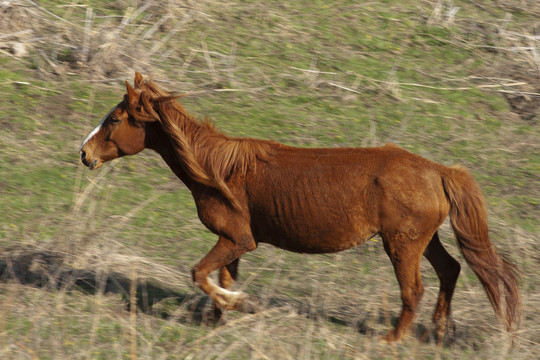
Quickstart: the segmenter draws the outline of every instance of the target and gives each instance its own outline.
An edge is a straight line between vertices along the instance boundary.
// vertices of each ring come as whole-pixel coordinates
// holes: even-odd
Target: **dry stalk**
[[[150,38],[159,28],[161,26],[168,20],[172,18],[171,14],[168,13],[161,17],[159,21],[158,21],[139,38],[143,40]]]
[[[219,83],[220,81],[220,77],[214,66],[208,50],[208,47],[205,39],[203,38],[201,41],[202,52],[203,52],[205,60],[210,71],[212,77],[215,83]]]
[[[137,360],[137,328],[136,330],[137,322],[137,314],[136,316],[137,302],[136,292],[137,286],[137,270],[133,265],[131,269],[131,273],[130,292],[130,358],[133,360]]]
[[[244,324],[248,324],[260,318],[271,316],[284,310],[280,308],[269,308],[271,309],[264,310],[255,314],[246,315],[238,319],[229,322],[224,325],[213,330],[209,332],[209,333],[190,343],[190,347],[186,349],[181,353],[179,354],[179,358],[184,358],[194,350],[200,350],[200,345],[206,341],[215,337],[221,334],[232,330]]]
[[[86,201],[90,195],[99,184],[107,175],[114,167],[118,162],[112,162],[110,166],[105,167],[94,179],[88,179],[91,181],[82,193],[77,195],[73,207],[73,212],[76,216],[79,213],[82,206]],[[78,165],[81,167],[82,169],[82,165]]]
[[[27,0],[25,1],[29,3],[33,6],[37,8],[49,16],[53,18],[76,28],[80,28],[78,29],[83,30],[85,29],[81,27],[80,26],[65,19],[51,12],[37,4],[31,0]]]
[[[32,359],[37,360],[39,360],[39,356],[35,353],[35,351],[30,348],[22,343],[18,341],[15,341],[15,344],[25,351],[30,355]]]
[[[172,37],[186,25],[192,20],[192,18],[193,14],[191,12],[187,12],[182,19],[178,21],[175,25],[167,34],[148,51],[148,56],[151,56],[157,51],[164,45],[166,44],[168,40]]]
[[[5,349],[9,346],[8,341],[8,337],[6,336],[7,330],[8,316],[7,316],[12,305],[15,296],[15,292],[9,292],[9,296],[8,296],[6,301],[4,301],[2,305],[3,308],[0,312],[0,335],[2,348]]]
[[[89,44],[91,37],[92,20],[93,16],[93,10],[90,6],[86,10],[85,30],[84,34],[82,52],[82,58],[85,63],[88,61],[89,49]]]
[[[94,303],[92,321],[90,329],[90,335],[88,347],[88,353],[91,354],[95,345],[98,330],[101,317],[102,309],[102,289],[95,294],[94,298],[93,296]],[[96,272],[96,278],[100,278],[95,280],[98,280],[98,286],[104,288],[105,285],[104,282]]]

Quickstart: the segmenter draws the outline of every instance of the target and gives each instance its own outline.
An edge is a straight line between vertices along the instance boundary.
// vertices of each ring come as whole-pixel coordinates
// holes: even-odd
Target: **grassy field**
[[[540,248],[537,241],[540,227],[540,6],[536,0],[315,1],[266,2],[254,1],[77,0],[63,1],[11,0],[0,3],[0,280],[0,358],[5,359],[431,359],[536,359],[540,357]],[[509,336],[501,329],[480,284],[461,256],[447,222],[440,231],[447,248],[464,265],[452,304],[454,325],[442,347],[421,335],[429,328],[438,290],[438,279],[427,261],[422,264],[425,295],[410,336],[392,347],[377,340],[398,317],[400,305],[398,284],[379,238],[343,253],[313,256],[294,254],[263,245],[241,259],[239,288],[251,295],[261,308],[254,314],[228,312],[224,323],[214,324],[209,299],[191,284],[190,269],[217,241],[199,222],[191,195],[155,153],[147,152],[113,162],[92,173],[79,163],[77,151],[83,138],[124,94],[123,80],[132,81],[135,70],[151,77],[166,89],[189,93],[181,103],[199,118],[209,117],[226,134],[271,139],[295,146],[372,146],[391,142],[445,165],[462,164],[471,169],[487,198],[492,242],[522,270],[523,323],[511,348]]]

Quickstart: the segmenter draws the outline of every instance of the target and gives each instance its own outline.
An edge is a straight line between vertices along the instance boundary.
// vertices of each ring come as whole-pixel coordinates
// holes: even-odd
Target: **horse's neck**
[[[213,186],[213,184],[208,184],[209,179],[204,164],[203,160],[212,147],[213,141],[207,141],[209,137],[219,136],[224,136],[215,131],[213,127],[205,123],[200,123],[194,120],[188,115],[183,113],[183,109],[178,109],[178,113],[168,114],[173,116],[169,119],[162,119],[161,123],[153,123],[154,125],[148,128],[152,131],[150,147],[157,151],[177,176],[189,187],[192,183],[197,182]],[[204,147],[199,145],[204,143]]]
[[[192,186],[192,181],[181,162],[177,153],[172,143],[169,139],[165,132],[158,123],[150,123],[147,128],[147,143],[146,147],[155,151],[158,153],[173,172],[190,190]]]

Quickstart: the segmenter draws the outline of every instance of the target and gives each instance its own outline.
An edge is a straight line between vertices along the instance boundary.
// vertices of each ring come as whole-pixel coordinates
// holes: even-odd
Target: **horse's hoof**
[[[252,314],[256,313],[260,311],[260,305],[254,301],[253,301],[248,298],[245,298],[241,303],[237,304],[236,309],[237,310],[246,313]]]
[[[386,344],[393,345],[397,344],[400,340],[400,337],[397,336],[395,332],[396,331],[390,331],[389,333],[385,335],[380,337],[379,340],[382,343]]]
[[[248,295],[240,291],[232,291],[221,289],[221,291],[216,294],[214,299],[216,306],[222,309],[227,310],[238,310],[247,299]]]

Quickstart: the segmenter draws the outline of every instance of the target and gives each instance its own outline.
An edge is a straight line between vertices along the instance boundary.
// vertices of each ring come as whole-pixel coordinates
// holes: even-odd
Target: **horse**
[[[198,120],[188,114],[178,100],[182,95],[160,89],[155,83],[136,72],[133,87],[126,81],[126,93],[84,140],[79,150],[80,160],[91,169],[97,169],[105,162],[127,155],[133,155],[147,148],[156,151],[192,194],[200,221],[218,237],[217,243],[192,269],[192,281],[213,300],[217,310],[242,310],[248,297],[243,292],[230,290],[238,276],[239,259],[242,255],[256,249],[259,243],[267,243],[289,251],[312,254],[338,252],[361,244],[374,236],[378,235],[393,266],[400,288],[402,307],[397,323],[383,338],[389,342],[399,341],[410,327],[424,291],[420,273],[421,257],[425,256],[436,272],[440,286],[433,319],[435,336],[442,338],[450,318],[452,296],[462,266],[444,248],[438,236],[438,229],[448,215],[462,255],[479,279],[497,316],[510,333],[518,328],[520,319],[519,271],[516,266],[496,251],[489,238],[485,201],[479,186],[467,169],[459,165],[448,167],[421,157],[392,144],[370,148],[297,148],[272,141],[228,136],[218,131],[208,119]],[[219,285],[208,278],[209,274],[219,269]]]

